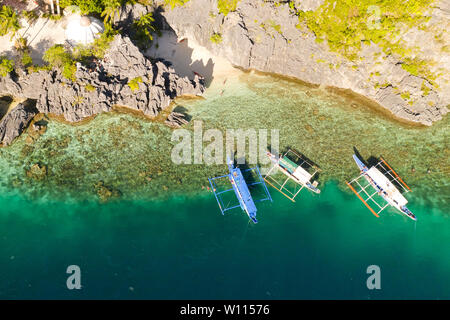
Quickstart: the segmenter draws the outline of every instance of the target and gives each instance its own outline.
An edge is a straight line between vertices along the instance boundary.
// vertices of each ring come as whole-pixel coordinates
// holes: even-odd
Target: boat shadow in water
[[[288,146],[283,150],[282,154],[284,154],[290,150],[297,154],[299,156],[291,157],[295,154],[289,152],[289,158],[297,164],[301,164],[302,169],[303,168],[310,173],[316,170],[317,170],[316,174],[314,176],[314,180],[319,180],[321,171],[320,166],[304,154],[301,152],[290,146]]]
[[[265,197],[265,192],[264,187],[257,183],[260,182],[260,178],[255,170],[249,170],[258,166],[256,165],[249,165],[245,160],[245,158],[237,158],[236,160],[237,166],[241,171],[244,178],[246,182],[250,192],[255,201],[259,200]]]

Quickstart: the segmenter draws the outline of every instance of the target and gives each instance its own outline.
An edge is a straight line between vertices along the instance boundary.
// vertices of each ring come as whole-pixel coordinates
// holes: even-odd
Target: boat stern
[[[259,223],[258,222],[257,218],[256,217],[256,211],[252,212],[248,212],[248,215],[251,221],[255,224]]]
[[[312,184],[308,182],[306,185],[308,188],[310,190],[317,194],[320,194],[321,190],[317,188],[318,184],[317,180],[316,182],[315,180]]]

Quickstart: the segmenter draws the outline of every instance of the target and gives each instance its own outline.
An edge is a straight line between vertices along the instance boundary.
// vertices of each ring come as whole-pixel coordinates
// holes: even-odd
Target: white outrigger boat
[[[264,178],[267,183],[276,189],[292,201],[295,202],[295,198],[304,187],[315,193],[320,193],[320,191],[317,187],[319,182],[315,181],[311,181],[313,177],[320,170],[318,168],[293,150],[289,149],[284,155],[279,156],[275,155],[268,151],[267,155],[270,159],[273,165],[267,173]],[[270,174],[277,171],[282,172],[287,178],[281,182],[278,181]],[[289,180],[293,181],[300,187],[293,190],[289,190],[286,185]],[[301,160],[300,165],[288,158],[288,154],[292,153],[297,159]],[[311,173],[307,171],[307,168],[313,168],[314,171]]]
[[[361,172],[359,176],[347,183],[350,188],[369,209],[376,217],[389,205],[394,207],[411,219],[416,220],[415,215],[405,206],[408,202],[395,185],[396,182],[406,192],[412,191],[395,171],[390,167],[384,159],[380,157],[380,161],[369,169],[355,154],[353,157]],[[386,204],[380,205],[375,199],[376,195],[385,200]],[[369,183],[363,187],[360,182],[360,178],[363,178]],[[368,204],[369,200],[377,206],[375,210]],[[373,193],[369,193],[367,189],[368,187],[372,187],[375,191]],[[386,173],[381,173],[380,169],[385,172]]]

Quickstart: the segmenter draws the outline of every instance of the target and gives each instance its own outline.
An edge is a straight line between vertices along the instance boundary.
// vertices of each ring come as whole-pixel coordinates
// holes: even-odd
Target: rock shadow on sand
[[[196,73],[205,79],[205,87],[209,87],[213,79],[213,73],[215,64],[212,58],[207,56],[206,54],[199,54],[199,57],[195,57],[194,52],[195,46],[189,46],[189,40],[185,38],[179,39],[174,30],[170,27],[161,14],[156,13],[155,16],[159,28],[163,30],[159,36],[155,34],[152,46],[146,50],[145,55],[150,58],[163,59],[171,62],[172,66],[177,74],[181,76],[185,76],[190,79],[194,79]]]

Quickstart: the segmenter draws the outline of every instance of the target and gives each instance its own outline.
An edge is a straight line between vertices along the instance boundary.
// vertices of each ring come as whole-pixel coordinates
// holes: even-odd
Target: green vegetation
[[[407,48],[399,37],[403,28],[408,28],[421,25],[429,19],[425,14],[435,0],[412,0],[408,1],[398,0],[381,1],[377,0],[343,0],[339,1],[325,0],[322,6],[314,11],[303,12],[296,9],[294,5],[289,6],[298,15],[300,24],[305,24],[316,36],[316,41],[321,42],[326,40],[331,51],[339,53],[351,61],[356,61],[360,59],[359,53],[363,44],[375,43],[381,47],[385,55],[395,55],[404,62],[401,67],[413,75],[425,77],[430,81],[436,78],[429,70],[429,61],[408,58],[413,54],[414,48]]]
[[[45,18],[55,21],[56,21],[60,20],[63,16],[61,15],[53,14],[49,12],[46,12],[42,14],[42,17]]]
[[[22,52],[28,50],[28,44],[27,39],[21,36],[17,38],[14,44],[15,49],[20,52]]]
[[[86,84],[88,85],[85,85],[85,89],[90,92],[95,91],[95,87],[90,84]]]
[[[55,45],[47,50],[44,54],[43,58],[48,64],[48,66],[40,67],[32,66],[28,67],[28,72],[33,72],[41,70],[47,70],[53,68],[60,68],[64,77],[72,81],[76,81],[75,72],[76,74],[76,63],[79,62],[86,64],[94,59],[102,59],[112,40],[117,33],[110,25],[105,25],[105,31],[92,44],[87,46],[79,45],[74,48],[73,53],[67,52],[62,45]]]
[[[419,68],[421,64],[422,63],[418,64],[403,63],[402,66],[402,68],[411,74],[417,76],[419,73]]]
[[[259,26],[260,27],[264,30],[267,35],[272,37],[273,39],[274,37],[274,35],[271,29],[269,28],[271,28],[281,35],[282,37],[283,35],[283,34],[281,30],[281,25],[277,24],[273,20],[269,19],[269,20],[260,23]],[[289,44],[291,41],[286,39]]]
[[[0,57],[0,76],[5,77],[6,75],[14,70],[14,63],[12,60],[8,59],[5,57]]]
[[[28,67],[32,65],[33,63],[32,59],[28,51],[24,51],[21,58],[21,62],[24,67]]]
[[[427,87],[424,80],[422,83],[421,89],[423,93],[424,98],[425,97],[428,96],[431,90],[428,86]]]
[[[88,62],[93,60],[94,58],[101,59],[103,58],[106,51],[109,47],[110,42],[114,39],[114,37],[118,32],[109,25],[107,24],[104,31],[99,38],[95,39],[93,43],[87,46],[82,45],[78,45],[75,47],[73,57],[75,60],[85,64]]]
[[[72,6],[73,5],[77,5],[80,9],[82,14],[91,14],[95,13],[97,14],[101,14],[104,9],[104,1],[100,0],[75,0],[71,1]]]
[[[119,32],[106,24],[104,31],[99,38],[95,39],[93,44],[91,46],[92,54],[97,58],[102,59],[106,51],[109,47],[110,42],[114,39],[115,35]]]
[[[60,0],[60,7],[63,8],[73,5],[78,6],[80,9],[82,14],[87,14],[100,15],[108,21],[112,20],[115,12],[116,14],[120,9],[120,8],[128,3],[133,4],[137,2],[140,2],[145,5],[148,5],[150,1],[146,1],[142,0],[141,1],[133,0]]]
[[[77,70],[75,61],[71,61],[71,62],[66,63],[63,65],[62,74],[65,78],[72,81],[76,81],[76,79],[75,74]]]
[[[31,65],[27,67],[27,71],[30,73],[41,71],[49,71],[51,70],[51,66],[49,65],[40,66],[36,65]]]
[[[402,99],[407,100],[411,99],[410,98],[410,92],[402,92],[401,95]]]
[[[289,1],[289,7],[291,10],[292,11],[296,12],[297,10],[295,6],[295,1]]]
[[[47,62],[52,67],[61,68],[63,76],[69,80],[74,81],[76,80],[75,76],[76,68],[76,62],[70,53],[66,51],[62,45],[55,45],[50,48],[44,53],[43,60]]]
[[[349,59],[354,60],[361,47],[362,42],[374,42],[384,48],[397,44],[390,39],[399,34],[400,30],[400,23],[410,27],[425,22],[428,18],[423,15],[426,10],[434,0],[413,0],[409,1],[395,0],[384,1],[372,0],[345,0],[339,1],[327,0],[317,10],[305,12],[301,11],[297,13],[301,22],[305,22],[309,28],[313,31],[318,39],[327,40],[331,50],[341,53]],[[380,10],[380,17],[378,21],[374,20],[376,16],[372,6],[377,6]]]
[[[426,73],[426,70],[427,64],[425,61],[415,58],[416,59],[406,58],[405,57],[404,62],[401,66],[405,70],[411,74],[417,76],[420,74]]]
[[[153,26],[154,20],[152,12],[151,12],[141,16],[139,19],[134,22],[134,27],[136,31],[137,39],[139,43],[139,46],[144,49],[149,47],[149,40],[152,41],[153,39],[152,32],[153,32],[157,31],[154,25]]]
[[[133,79],[128,82],[128,85],[133,92],[139,89],[139,83],[142,83],[142,79],[141,77],[137,77]]]
[[[20,28],[21,27],[19,21],[18,17],[15,11],[9,6],[3,5],[0,10],[0,36],[3,36],[12,33],[11,38],[12,39]]]
[[[169,6],[173,9],[178,6],[182,6],[190,0],[164,0],[164,4],[167,6]]]
[[[216,44],[220,44],[223,41],[222,36],[220,33],[213,33],[210,38],[210,41]]]
[[[105,7],[101,14],[101,17],[104,17],[104,22],[105,24],[110,23],[114,20],[114,17],[120,13],[120,9],[122,5],[122,1],[120,0],[104,0]]]
[[[378,84],[378,88],[386,88],[390,86],[392,86],[392,84],[386,81],[385,80],[384,84],[380,85],[377,83]]]
[[[270,20],[268,21],[271,27],[277,32],[282,35],[281,27],[280,25],[275,23],[273,20]]]
[[[73,102],[72,100],[72,105],[74,106],[79,105],[83,103],[85,99],[84,96],[78,95],[76,97],[75,95]]]
[[[217,4],[219,12],[225,15],[225,16],[230,12],[232,12],[236,10],[237,5],[240,0],[218,0],[218,4]]]
[[[29,24],[31,24],[35,22],[38,18],[38,16],[36,12],[34,11],[23,11],[21,14],[23,18],[25,18]]]
[[[70,53],[66,52],[63,46],[59,44],[57,44],[48,49],[44,54],[43,59],[47,62],[52,66],[61,67],[69,60],[72,60]]]

